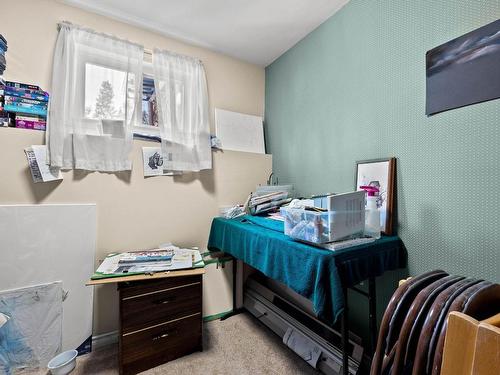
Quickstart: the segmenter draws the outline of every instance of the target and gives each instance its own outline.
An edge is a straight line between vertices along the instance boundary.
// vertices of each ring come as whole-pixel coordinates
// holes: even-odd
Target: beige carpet
[[[187,374],[191,375],[232,374],[238,375],[253,374],[268,374],[285,375],[300,374],[320,374],[283,345],[279,337],[246,312],[222,321],[218,320],[210,322],[204,324],[204,351],[195,353],[165,364],[142,373],[143,374]],[[113,345],[77,358],[77,366],[72,375],[94,374],[105,375],[118,374],[117,363],[117,346]]]

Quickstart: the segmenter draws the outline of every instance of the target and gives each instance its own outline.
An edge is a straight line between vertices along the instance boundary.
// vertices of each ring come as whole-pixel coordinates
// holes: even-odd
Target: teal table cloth
[[[215,218],[212,223],[208,244],[209,251],[223,251],[244,262],[263,273],[263,274],[284,284],[299,294],[312,301],[315,313],[323,321],[334,324],[344,309],[344,302],[342,286],[353,286],[370,277],[380,276],[386,271],[406,266],[406,251],[402,242],[397,236],[384,236],[374,242],[335,251],[327,250],[293,240],[283,233],[283,222],[262,217],[247,215],[234,219]]]

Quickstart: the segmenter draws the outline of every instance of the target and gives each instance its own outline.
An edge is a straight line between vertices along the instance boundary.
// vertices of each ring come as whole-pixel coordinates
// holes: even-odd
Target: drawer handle
[[[176,333],[176,330],[171,330],[161,334],[157,335],[152,337],[153,342],[154,341],[169,337],[170,334]]]
[[[159,299],[152,302],[154,304],[160,305],[161,304],[166,304],[174,301],[175,299],[175,297],[166,297],[168,298]]]

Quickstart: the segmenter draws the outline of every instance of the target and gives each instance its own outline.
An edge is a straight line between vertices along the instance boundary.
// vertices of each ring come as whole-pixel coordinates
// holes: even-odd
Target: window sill
[[[154,142],[161,142],[161,140],[159,136],[149,135],[142,134],[140,133],[135,133],[134,131],[133,138],[135,140],[140,140]]]

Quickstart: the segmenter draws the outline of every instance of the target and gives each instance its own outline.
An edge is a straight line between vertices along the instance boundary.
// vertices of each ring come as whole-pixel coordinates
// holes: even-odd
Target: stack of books
[[[4,109],[4,94],[5,82],[0,76],[0,126],[8,126],[9,122],[9,118],[7,113]]]
[[[288,198],[288,191],[278,191],[276,192],[255,196],[251,196],[248,204],[248,208],[251,215],[258,215],[278,210],[281,206],[291,201],[291,198]]]
[[[5,53],[7,50],[7,41],[0,33],[0,76],[3,75],[4,72],[6,68],[6,62]]]
[[[42,130],[46,130],[46,123],[49,95],[38,86],[34,85],[8,81],[5,81],[4,92],[4,100],[3,111],[10,113],[9,117],[14,119],[15,127],[20,128]]]
[[[132,264],[136,263],[157,262],[162,262],[171,263],[174,252],[172,249],[166,249],[161,249],[131,252],[124,254],[120,257],[119,264]]]
[[[7,113],[3,110],[4,102],[4,91],[5,81],[1,78],[6,68],[6,61],[5,54],[7,50],[7,42],[5,38],[0,33],[0,126],[8,126],[9,119]]]

